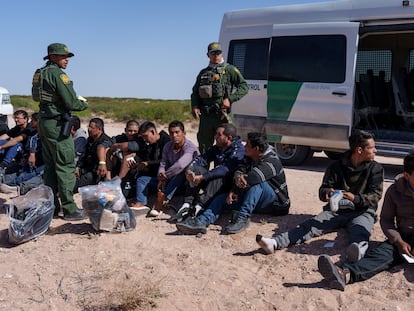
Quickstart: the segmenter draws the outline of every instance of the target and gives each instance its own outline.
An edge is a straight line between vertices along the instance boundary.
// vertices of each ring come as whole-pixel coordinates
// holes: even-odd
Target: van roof
[[[249,26],[256,26],[272,24],[280,24],[314,22],[368,21],[381,20],[404,20],[409,19],[414,20],[414,6],[403,6],[403,0],[338,0],[336,1],[331,1],[301,4],[295,4],[254,9],[247,9],[228,12],[224,14],[222,28],[232,27]]]
[[[7,89],[2,87],[0,87],[0,93],[2,94],[9,93]]]

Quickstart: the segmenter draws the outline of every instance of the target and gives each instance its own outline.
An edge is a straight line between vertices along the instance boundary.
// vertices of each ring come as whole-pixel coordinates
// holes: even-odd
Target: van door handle
[[[264,84],[263,88],[266,89],[267,88],[267,84]]]
[[[332,94],[334,95],[341,96],[345,96],[348,94],[344,92],[333,91]]]

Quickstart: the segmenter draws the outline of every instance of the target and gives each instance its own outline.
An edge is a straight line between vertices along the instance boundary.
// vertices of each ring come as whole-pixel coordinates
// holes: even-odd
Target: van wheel
[[[276,143],[275,148],[280,159],[283,165],[289,166],[290,165],[299,165],[309,158],[313,156],[313,152],[310,148],[306,146],[287,144]]]
[[[340,159],[343,153],[343,152],[326,151],[326,149],[324,152],[328,158],[332,160],[336,160]]]

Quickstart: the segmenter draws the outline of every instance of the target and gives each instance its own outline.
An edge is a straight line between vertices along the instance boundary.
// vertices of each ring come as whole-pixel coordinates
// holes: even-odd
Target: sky
[[[47,45],[56,42],[64,43],[75,56],[70,59],[66,72],[73,82],[76,93],[83,96],[148,98],[155,99],[190,99],[191,90],[198,72],[209,63],[206,55],[208,43],[218,40],[223,14],[229,11],[294,3],[314,2],[317,0],[210,0],[205,2],[196,0],[75,0],[67,1],[45,0],[0,0],[1,15],[0,20],[1,37],[0,52],[0,86],[5,87],[13,95],[30,95],[32,78],[35,70],[44,65],[43,57],[47,54]]]

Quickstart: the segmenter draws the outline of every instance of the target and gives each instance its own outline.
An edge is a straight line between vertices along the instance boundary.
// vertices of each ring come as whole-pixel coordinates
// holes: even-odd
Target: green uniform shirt
[[[197,78],[192,90],[191,100],[191,104],[192,108],[200,108],[203,106],[212,106],[216,104],[221,105],[224,98],[228,98],[231,103],[237,101],[247,94],[248,90],[248,87],[246,82],[239,70],[234,66],[230,64],[224,63],[220,63],[215,68],[207,67],[201,70],[197,77]],[[207,71],[211,71],[215,72],[218,70],[216,68],[220,68],[221,72],[220,77],[220,82],[227,90],[225,95],[221,97],[203,98],[200,97],[199,90],[201,78]]]
[[[80,111],[87,108],[87,104],[77,99],[76,93],[73,88],[73,83],[67,75],[60,69],[58,65],[52,62],[48,61],[45,67],[38,69],[35,73],[33,79],[32,96],[35,101],[39,101],[39,111],[40,117],[51,118],[72,111]]]

